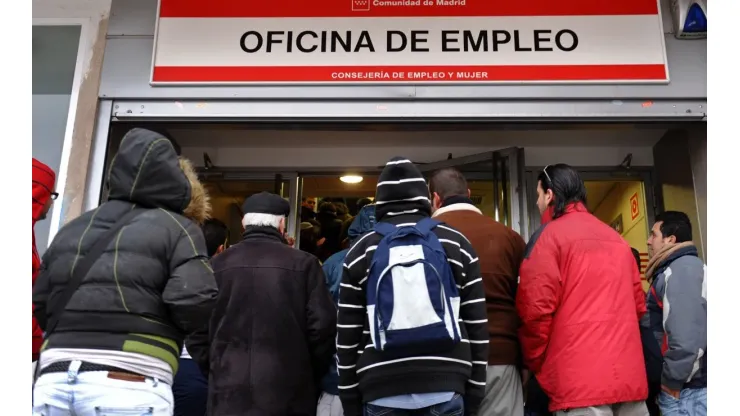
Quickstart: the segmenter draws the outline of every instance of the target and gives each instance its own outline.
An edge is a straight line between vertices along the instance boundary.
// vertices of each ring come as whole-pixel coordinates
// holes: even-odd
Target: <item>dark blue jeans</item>
[[[205,416],[206,412],[208,392],[208,384],[206,380],[195,361],[191,359],[180,359],[179,368],[174,380],[172,388],[174,400],[174,416]]]
[[[365,416],[460,416],[464,414],[464,402],[461,394],[455,394],[449,402],[439,404],[425,408],[412,410],[404,409],[396,409],[377,406],[370,404],[365,404],[363,412]]]

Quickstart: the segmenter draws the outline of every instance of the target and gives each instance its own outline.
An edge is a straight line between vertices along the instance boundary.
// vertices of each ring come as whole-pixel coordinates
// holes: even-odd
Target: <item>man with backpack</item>
[[[685,415],[690,416],[706,416],[707,409],[707,270],[692,240],[692,232],[690,220],[684,212],[668,211],[657,216],[648,240],[648,247],[651,258],[648,264],[646,275],[651,285],[647,295],[647,314],[641,321],[641,325],[650,335],[643,337],[647,358],[648,379],[661,385],[658,403],[663,416]]]
[[[476,414],[485,391],[488,342],[486,304],[477,256],[468,240],[456,230],[430,218],[431,206],[428,187],[417,167],[406,158],[396,157],[387,163],[380,176],[377,187],[375,206],[377,223],[373,230],[360,237],[346,255],[338,305],[337,336],[337,365],[339,372],[339,392],[345,415],[378,414],[390,415]]]

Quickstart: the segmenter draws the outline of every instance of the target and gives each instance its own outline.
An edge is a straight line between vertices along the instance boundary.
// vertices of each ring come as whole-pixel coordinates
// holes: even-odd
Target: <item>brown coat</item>
[[[489,335],[490,339],[488,365],[520,365],[520,348],[518,338],[519,319],[516,311],[515,300],[519,269],[523,259],[525,248],[525,242],[516,232],[490,218],[485,216],[473,205],[465,203],[458,203],[443,207],[436,211],[434,217],[458,230],[470,241],[480,260],[481,275],[483,279],[487,305]]]

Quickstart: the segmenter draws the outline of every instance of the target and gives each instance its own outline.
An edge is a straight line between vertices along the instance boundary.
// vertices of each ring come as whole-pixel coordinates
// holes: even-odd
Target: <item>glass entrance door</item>
[[[468,181],[468,186],[471,191],[471,199],[482,212],[516,231],[526,239],[529,234],[525,186],[524,161],[524,152],[522,148],[513,147],[491,152],[477,154],[430,163],[419,164],[419,168],[428,178],[435,171],[446,168],[453,167],[461,171]]]

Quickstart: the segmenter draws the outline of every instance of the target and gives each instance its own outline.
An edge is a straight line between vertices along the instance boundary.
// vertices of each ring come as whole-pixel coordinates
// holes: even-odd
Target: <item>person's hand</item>
[[[289,246],[294,246],[295,244],[295,238],[294,238],[290,236],[286,235],[284,236],[286,241]]]
[[[679,398],[680,400],[680,390],[673,390],[669,388],[664,385],[661,385],[661,390],[666,393],[678,400]]]

